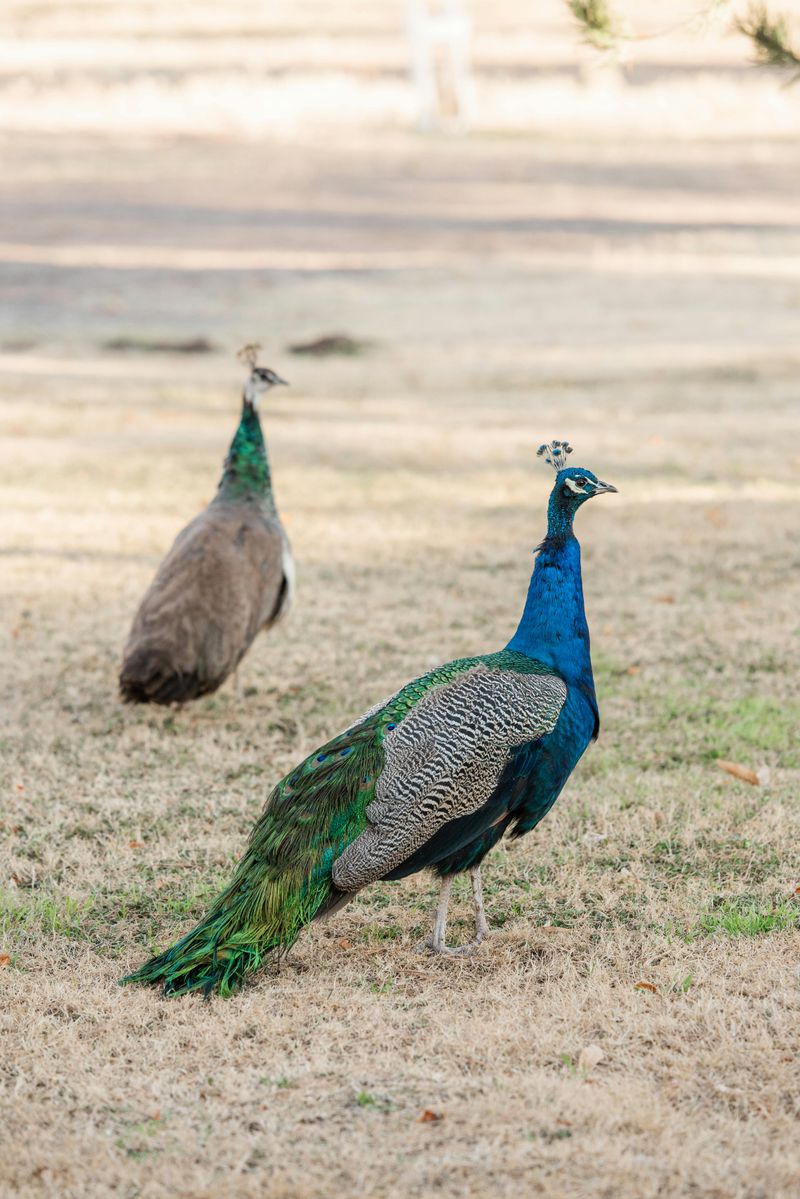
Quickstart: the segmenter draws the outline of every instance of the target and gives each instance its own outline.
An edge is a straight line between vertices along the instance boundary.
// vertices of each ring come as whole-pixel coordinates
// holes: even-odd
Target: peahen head
[[[259,343],[252,343],[245,346],[238,352],[237,357],[250,367],[250,376],[245,386],[243,396],[245,405],[255,410],[261,396],[276,385],[288,385],[286,381],[269,368],[257,366],[258,352],[261,348]]]
[[[269,368],[254,366],[244,390],[244,400],[247,405],[255,409],[261,396],[276,385],[288,385],[286,381]]]
[[[568,532],[571,528],[575,513],[584,502],[604,492],[618,492],[616,487],[601,480],[591,471],[585,468],[567,467],[567,456],[573,452],[568,442],[555,440],[538,447],[537,456],[543,456],[556,472],[555,482],[548,505],[548,536],[552,537]]]

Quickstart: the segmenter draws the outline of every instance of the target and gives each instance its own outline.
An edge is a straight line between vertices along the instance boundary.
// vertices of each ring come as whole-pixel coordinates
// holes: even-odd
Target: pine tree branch
[[[567,0],[568,6],[573,16],[583,28],[584,40],[598,50],[612,50],[623,36],[606,0]]]
[[[757,62],[763,65],[795,72],[787,82],[791,84],[800,80],[800,44],[794,46],[786,18],[781,15],[771,15],[765,3],[753,3],[746,16],[736,21],[736,29],[753,42]],[[634,42],[646,40],[659,34],[639,34],[623,25],[610,7],[608,0],[565,0],[570,11],[582,28],[584,40],[598,50],[609,51],[618,47],[620,42]],[[707,0],[705,7],[694,17],[680,22],[672,31],[708,19],[727,5],[727,0]]]
[[[793,48],[786,20],[783,16],[771,16],[764,4],[754,4],[746,17],[737,22],[737,29],[751,40],[755,46],[756,60],[759,64],[785,69],[792,69],[796,72],[788,82],[792,83],[800,79],[800,50]]]

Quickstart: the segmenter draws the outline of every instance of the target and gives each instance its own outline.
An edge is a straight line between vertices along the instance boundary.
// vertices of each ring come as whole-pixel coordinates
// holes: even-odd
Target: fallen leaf
[[[637,675],[641,670],[640,666],[634,664],[629,666],[626,670],[626,674],[631,675]]]
[[[134,840],[130,840],[128,844],[131,849],[137,849],[142,848],[144,843],[140,841]]]
[[[751,769],[740,764],[721,759],[717,759],[716,764],[719,769],[739,779],[752,785],[760,785],[760,780],[758,774]]]
[[[589,1044],[580,1051],[577,1063],[578,1069],[587,1073],[595,1068],[605,1056],[605,1054],[601,1047],[596,1044]]]
[[[418,1118],[416,1122],[424,1123],[428,1123],[441,1121],[444,1118],[442,1113],[437,1113],[430,1109],[424,1109]]]
[[[539,931],[547,933],[556,933],[562,930],[561,929],[560,926],[550,925],[544,925],[546,926],[541,926]]]
[[[342,949],[348,949],[352,947],[352,942],[346,937],[340,937],[337,941],[338,946]]]
[[[644,990],[654,994],[658,994],[658,988],[652,983],[645,981],[640,981],[635,984],[634,989]]]
[[[671,594],[664,594],[656,597],[656,602],[664,604],[675,604],[675,596]]]
[[[20,784],[16,784],[16,790],[19,792],[24,792],[25,788],[24,785]]]
[[[9,954],[3,953],[0,956],[0,968],[4,968],[9,966],[11,959]]]

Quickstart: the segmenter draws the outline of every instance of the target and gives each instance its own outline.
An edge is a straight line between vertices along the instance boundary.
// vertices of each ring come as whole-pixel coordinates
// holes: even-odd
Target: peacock
[[[161,983],[169,996],[199,989],[228,996],[273,953],[286,952],[308,922],[337,910],[370,882],[398,879],[431,867],[442,881],[431,937],[424,943],[432,953],[471,953],[488,935],[480,874],[482,859],[507,831],[514,838],[532,830],[550,809],[600,726],[582,589],[580,549],[572,528],[575,514],[588,499],[617,489],[584,468],[567,467],[568,442],[555,440],[537,450],[557,472],[548,507],[547,535],[538,550],[522,616],[510,642],[499,652],[451,661],[408,683],[291,770],[272,790],[232,880],[199,925],[170,949],[149,961],[123,982]],[[475,936],[466,946],[450,947],[445,939],[449,895],[455,874],[470,872],[475,910]]]
[[[258,399],[273,387],[286,382],[271,369],[257,366],[257,345],[240,351],[251,371],[244,389],[240,421],[228,453],[216,495],[209,505],[179,534],[143,598],[128,636],[118,683],[125,702],[168,704],[181,703],[215,691],[236,668],[259,631],[271,627],[288,609],[294,590],[294,566],[289,543],[276,509],[269,464],[258,411]]]

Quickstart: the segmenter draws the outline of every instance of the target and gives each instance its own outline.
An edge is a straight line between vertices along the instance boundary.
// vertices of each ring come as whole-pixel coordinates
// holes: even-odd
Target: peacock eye
[[[578,476],[580,477],[575,478],[574,482],[580,487],[585,486],[587,482],[587,478],[583,476]]]

